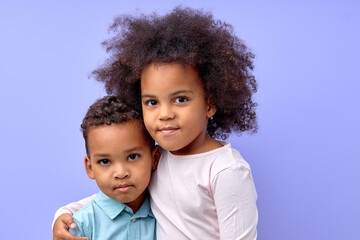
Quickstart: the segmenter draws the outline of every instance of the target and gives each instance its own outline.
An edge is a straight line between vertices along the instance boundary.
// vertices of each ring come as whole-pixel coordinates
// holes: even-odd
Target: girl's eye
[[[106,165],[110,164],[110,160],[106,159],[102,159],[97,162],[102,165]]]
[[[128,157],[128,161],[133,161],[137,159],[140,155],[138,154],[130,154]]]
[[[176,97],[174,101],[176,103],[183,103],[188,101],[189,100],[185,97]]]
[[[154,100],[149,100],[144,103],[148,106],[154,106],[158,104],[158,102]]]

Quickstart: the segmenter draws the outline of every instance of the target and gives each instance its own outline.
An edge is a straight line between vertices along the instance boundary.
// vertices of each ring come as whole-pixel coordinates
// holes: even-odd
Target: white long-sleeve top
[[[239,152],[232,148],[229,143],[224,143],[223,147],[204,153],[192,155],[174,155],[164,150],[157,169],[153,174],[149,187],[151,199],[151,207],[157,221],[157,239],[245,239],[252,240],[257,238],[257,226],[258,216],[256,204],[257,195],[251,173],[249,165],[241,156]]]

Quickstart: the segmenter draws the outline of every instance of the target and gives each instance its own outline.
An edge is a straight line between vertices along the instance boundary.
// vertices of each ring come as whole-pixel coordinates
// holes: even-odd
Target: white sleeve
[[[88,197],[87,197],[78,201],[79,202],[74,202],[67,204],[67,205],[60,208],[56,211],[55,215],[53,220],[52,227],[53,228],[55,222],[59,216],[63,214],[68,213],[71,215],[72,215],[84,206],[93,200],[96,196],[96,194],[93,195]]]
[[[220,239],[253,240],[257,238],[257,230],[258,214],[256,204],[257,195],[251,173],[250,169],[240,164],[237,164],[226,169],[218,173],[215,177],[212,184],[215,204],[219,223]]]

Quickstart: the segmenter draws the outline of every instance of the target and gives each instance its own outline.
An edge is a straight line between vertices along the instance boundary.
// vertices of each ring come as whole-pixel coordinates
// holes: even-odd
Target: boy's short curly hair
[[[85,141],[86,152],[88,155],[88,148],[87,143],[89,130],[93,127],[105,125],[110,125],[116,123],[123,123],[128,122],[132,120],[137,120],[141,124],[138,126],[142,126],[151,146],[154,146],[155,143],[144,127],[142,117],[140,113],[135,110],[124,103],[120,101],[120,99],[115,96],[105,96],[94,103],[90,106],[82,122],[81,126],[81,130]]]
[[[102,42],[110,56],[104,65],[92,72],[95,79],[105,83],[107,93],[117,95],[120,99],[141,112],[141,101],[140,80],[143,69],[153,63],[177,63],[194,66],[198,71],[203,81],[206,95],[216,107],[217,111],[212,120],[208,121],[207,132],[212,137],[226,139],[231,131],[240,132],[249,131],[253,133],[257,131],[257,125],[255,109],[257,105],[252,99],[252,94],[256,92],[257,88],[256,80],[252,74],[254,54],[248,49],[242,40],[235,36],[231,25],[214,19],[212,14],[203,11],[178,7],[171,12],[163,16],[155,14],[150,15],[130,16],[124,15],[116,18],[110,28],[114,33],[114,37]]]

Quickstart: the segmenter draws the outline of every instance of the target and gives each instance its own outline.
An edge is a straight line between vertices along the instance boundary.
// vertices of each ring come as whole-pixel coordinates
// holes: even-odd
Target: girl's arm
[[[68,231],[70,225],[72,224],[71,228],[76,228],[76,226],[73,219],[71,215],[67,213],[60,215],[55,222],[53,228],[53,240],[88,240],[88,238],[86,237],[77,237],[72,234]]]
[[[258,214],[256,204],[257,195],[251,173],[249,168],[241,164],[237,164],[222,171],[216,175],[213,181],[213,192],[219,223],[220,239],[228,239],[253,240],[257,238],[257,230]]]
[[[53,240],[86,240],[89,238],[77,237],[68,232],[69,227],[73,229],[77,226],[76,225],[72,217],[72,215],[95,198],[96,194],[95,194],[91,196],[83,199],[77,202],[74,202],[67,205],[58,209],[56,213],[54,218],[52,228],[53,226]]]

